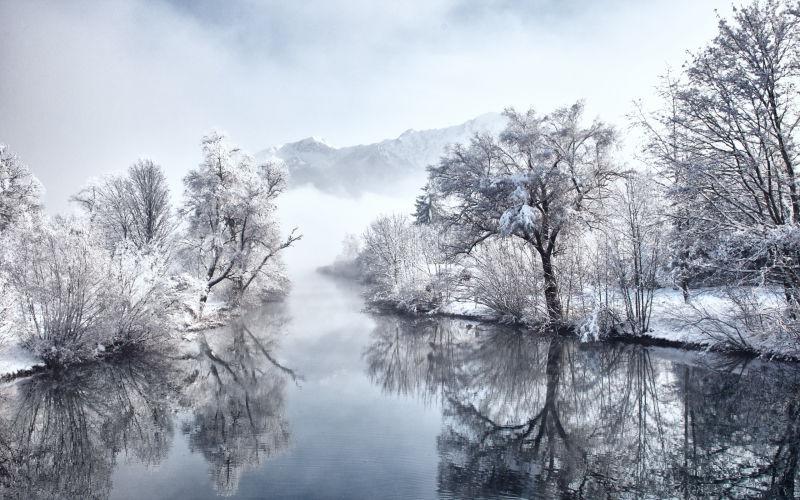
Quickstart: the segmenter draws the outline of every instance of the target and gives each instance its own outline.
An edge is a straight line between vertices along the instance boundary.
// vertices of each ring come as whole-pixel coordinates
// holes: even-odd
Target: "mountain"
[[[468,141],[476,132],[499,133],[505,125],[505,119],[500,113],[488,113],[461,124],[445,128],[418,131],[408,130],[398,137],[371,144],[337,148],[333,147],[318,139],[311,137],[277,147],[264,150],[256,155],[261,160],[276,158],[284,161],[289,169],[292,187],[310,184],[324,191],[352,195],[368,191],[390,193],[395,189],[398,182],[415,181],[420,184],[425,175],[425,170],[428,165],[436,163],[450,144]]]

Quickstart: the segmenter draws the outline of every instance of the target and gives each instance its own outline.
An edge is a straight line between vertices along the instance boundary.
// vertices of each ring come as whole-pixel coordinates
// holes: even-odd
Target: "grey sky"
[[[47,187],[50,209],[64,210],[67,198],[91,176],[123,169],[139,156],[150,156],[163,165],[177,188],[181,176],[198,161],[200,136],[213,127],[223,129],[245,148],[255,150],[314,134],[338,145],[365,143],[397,135],[407,128],[425,129],[450,125],[509,105],[547,109],[585,97],[591,112],[620,124],[634,98],[648,98],[658,77],[668,65],[679,66],[687,50],[698,47],[714,33],[715,7],[727,13],[730,1],[664,0],[574,0],[490,1],[421,0],[390,2],[359,0],[264,1],[68,1],[0,0],[0,140],[19,152]]]

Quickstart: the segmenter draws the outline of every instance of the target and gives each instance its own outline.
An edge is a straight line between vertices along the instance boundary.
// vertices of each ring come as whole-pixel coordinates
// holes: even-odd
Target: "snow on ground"
[[[17,345],[13,344],[0,348],[0,377],[6,377],[24,370],[29,370],[35,367],[44,365],[43,361],[25,349]]]
[[[708,321],[699,321],[699,318],[707,316],[719,318],[729,332],[735,332],[742,335],[741,340],[751,351],[760,353],[767,357],[786,357],[800,359],[800,348],[795,338],[776,338],[775,333],[766,330],[754,331],[736,323],[734,317],[737,312],[733,300],[720,289],[704,288],[690,291],[690,301],[686,303],[680,290],[662,289],[656,291],[653,301],[653,307],[648,337],[675,343],[699,346],[711,349],[731,350],[731,345],[725,342],[724,335],[709,333]],[[470,300],[455,300],[440,307],[435,313],[445,315],[471,318],[482,321],[497,321],[497,314],[487,307]],[[779,290],[772,290],[768,288],[748,289],[753,293],[761,312],[779,316],[782,306],[782,298]]]
[[[743,315],[742,305],[735,302],[733,298],[718,289],[708,288],[691,291],[689,303],[684,302],[681,292],[674,290],[659,290],[654,297],[650,337],[684,343],[693,343],[712,348],[728,349],[735,348],[756,352],[768,357],[786,357],[800,359],[800,348],[791,328],[779,328],[778,323],[785,320],[783,299],[781,290],[764,288],[740,289],[740,293],[749,295],[743,301],[745,308],[749,308],[750,322],[759,326],[747,326],[742,319]]]
[[[454,300],[443,305],[437,309],[436,313],[448,316],[455,316],[471,318],[487,321],[491,321],[497,318],[497,314],[489,308],[473,301],[458,300]]]
[[[690,292],[690,305],[685,303],[680,290],[662,289],[656,292],[653,299],[653,305],[649,335],[654,338],[676,342],[702,344],[707,343],[708,338],[697,328],[692,328],[687,325],[689,318],[694,315],[695,310],[692,306],[716,313],[722,313],[730,304],[728,300],[712,289],[704,289]]]

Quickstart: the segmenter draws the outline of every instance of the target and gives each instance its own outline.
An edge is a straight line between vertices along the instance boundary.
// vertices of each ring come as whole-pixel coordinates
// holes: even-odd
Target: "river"
[[[44,374],[5,385],[0,392],[0,493],[9,497],[133,498],[362,498],[743,497],[792,497],[797,494],[800,451],[800,372],[795,366],[677,350],[611,343],[585,344],[456,319],[415,319],[366,313],[357,286],[307,272],[295,278],[294,289],[286,303],[269,305],[228,327],[199,334],[193,343],[113,364],[104,363],[59,374]]]

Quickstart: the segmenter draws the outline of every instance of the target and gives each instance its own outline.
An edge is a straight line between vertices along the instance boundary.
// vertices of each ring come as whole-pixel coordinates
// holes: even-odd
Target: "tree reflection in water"
[[[249,323],[260,325],[258,329],[241,320],[225,329],[225,336],[216,331],[200,335],[199,352],[188,361],[190,368],[184,393],[194,414],[183,426],[183,432],[189,436],[191,449],[199,451],[209,463],[214,486],[220,494],[232,494],[237,491],[240,478],[244,471],[257,467],[266,459],[285,449],[289,441],[289,427],[283,415],[285,385],[287,377],[298,383],[298,377],[293,371],[277,362],[271,353],[286,320],[282,315],[263,315],[259,321]]]
[[[794,497],[798,481],[798,453],[800,449],[800,373],[793,367],[687,354],[684,361],[671,361],[641,346],[610,344],[580,344],[564,338],[544,338],[503,328],[484,326],[473,328],[459,320],[412,320],[381,316],[365,354],[370,378],[388,392],[416,395],[426,401],[441,403],[445,421],[437,443],[440,459],[438,475],[439,492],[442,497],[557,496],[597,498],[608,497]]]
[[[288,425],[282,414],[286,379],[299,381],[294,372],[280,364],[273,355],[284,322],[279,315],[272,313],[238,322],[230,327],[201,334],[190,354],[171,357],[162,353],[142,353],[118,360],[72,368],[61,373],[46,373],[0,387],[0,498],[106,498],[110,495],[112,474],[119,458],[151,466],[163,462],[172,446],[176,410],[186,416],[180,428],[188,437],[191,450],[200,453],[209,464],[212,483],[220,494],[235,494],[242,473],[285,448],[289,439]]]
[[[113,364],[101,363],[72,369],[62,373],[51,373],[29,378],[4,388],[0,430],[0,480],[2,496],[26,498],[38,497],[103,498],[110,493],[112,472],[117,459],[122,456],[149,464],[157,464],[165,457],[171,444],[173,432],[170,402],[176,390],[170,379],[174,371],[162,356],[140,355]]]

